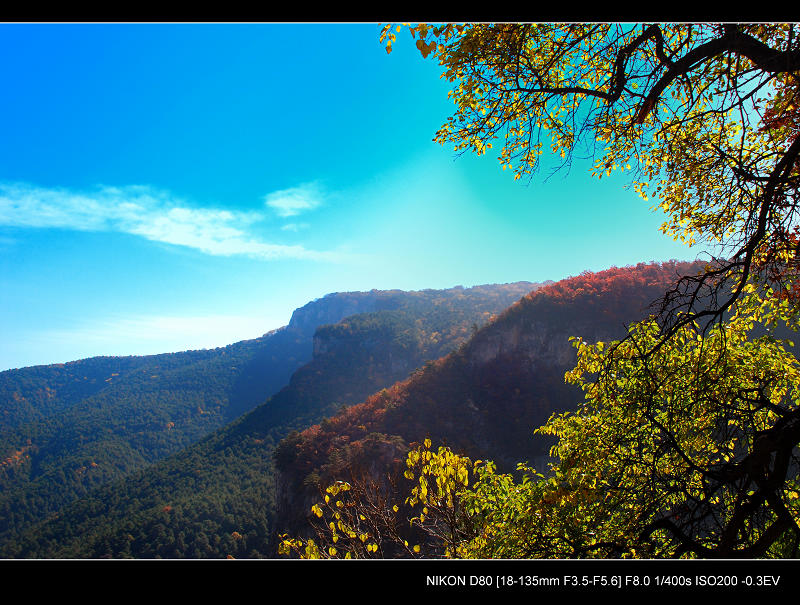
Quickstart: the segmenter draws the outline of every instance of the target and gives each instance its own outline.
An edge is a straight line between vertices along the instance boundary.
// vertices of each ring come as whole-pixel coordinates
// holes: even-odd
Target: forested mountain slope
[[[86,557],[119,556],[154,557],[261,556],[269,554],[267,548],[274,498],[272,453],[275,443],[293,429],[300,429],[403,378],[427,360],[438,358],[464,342],[481,325],[537,286],[527,283],[414,292],[382,291],[330,295],[294,313],[291,326],[308,328],[334,316],[356,311],[340,322],[319,327],[308,347],[314,358],[294,373],[289,384],[261,406],[203,441],[153,466],[145,466],[153,460],[143,460],[129,479],[113,482],[89,492],[91,486],[73,494],[84,498],[65,508],[66,501],[56,501],[48,510],[58,513],[38,524],[31,516],[18,521],[0,548],[0,555],[32,557]],[[51,499],[52,477],[42,477],[38,484],[30,481],[15,493],[28,501],[38,496],[33,484]],[[192,379],[188,374],[171,382],[172,390],[161,394],[165,398],[185,392]],[[111,459],[134,460],[133,452],[113,441],[123,451],[108,449]],[[84,453],[82,476],[98,470]],[[6,499],[8,511],[16,510],[10,499]],[[143,418],[140,410],[133,417]],[[59,456],[68,455],[63,447]]]
[[[580,391],[564,382],[564,373],[575,365],[575,352],[568,339],[577,335],[588,341],[606,341],[625,336],[625,326],[649,315],[648,308],[680,275],[697,273],[701,265],[672,262],[611,269],[566,279],[531,293],[476,333],[463,347],[415,372],[411,377],[378,393],[321,424],[291,435],[277,447],[277,530],[296,534],[305,530],[311,505],[319,499],[319,489],[338,479],[347,480],[364,476],[377,480],[400,466],[410,445],[430,437],[435,444],[445,444],[476,459],[493,459],[504,471],[513,471],[517,462],[528,461],[542,469],[552,442],[532,433],[554,413],[576,408],[582,399]]]

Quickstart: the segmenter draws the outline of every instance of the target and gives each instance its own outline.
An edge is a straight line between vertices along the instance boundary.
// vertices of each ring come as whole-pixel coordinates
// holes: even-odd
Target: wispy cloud
[[[317,260],[335,260],[336,253],[310,250],[300,245],[284,245],[267,242],[260,238],[253,225],[264,218],[262,213],[210,208],[192,208],[187,203],[168,194],[146,186],[100,187],[91,192],[78,192],[65,189],[46,188],[23,184],[0,184],[0,225],[36,228],[61,228],[85,231],[108,231],[134,234],[150,240],[191,248],[208,254],[224,256],[241,255],[261,259],[295,258]],[[317,198],[304,198],[299,194],[295,197],[276,197],[274,201],[286,200],[284,208],[309,208],[318,203]]]
[[[309,223],[289,223],[282,226],[280,230],[285,231],[299,232],[300,230],[305,229],[309,227]]]
[[[266,205],[273,209],[279,216],[284,218],[298,215],[302,213],[313,209],[321,205],[322,201],[322,195],[317,185],[313,183],[301,185],[297,187],[276,191],[269,194],[264,197]]]

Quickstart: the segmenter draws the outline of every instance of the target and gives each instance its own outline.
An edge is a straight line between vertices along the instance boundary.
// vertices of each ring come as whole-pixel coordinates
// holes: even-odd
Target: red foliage
[[[671,261],[610,269],[596,273],[586,272],[540,288],[513,305],[476,333],[472,340],[460,350],[418,369],[406,379],[369,397],[362,403],[348,407],[335,416],[302,432],[296,444],[296,455],[290,467],[281,469],[301,478],[314,471],[340,469],[365,457],[364,450],[375,451],[376,443],[393,435],[408,443],[418,442],[429,436],[465,450],[480,449],[480,456],[500,457],[530,450],[532,431],[552,413],[573,406],[579,397],[564,385],[563,374],[568,367],[540,364],[513,350],[487,362],[478,363],[471,355],[481,340],[500,339],[508,332],[527,333],[544,325],[553,327],[553,333],[566,333],[578,326],[603,325],[606,332],[613,328],[621,337],[625,325],[647,316],[646,307],[660,296],[682,276],[702,272],[705,264]]]

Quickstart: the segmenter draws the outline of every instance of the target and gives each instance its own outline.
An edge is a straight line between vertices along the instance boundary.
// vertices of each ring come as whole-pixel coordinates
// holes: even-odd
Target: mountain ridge
[[[258,405],[262,410],[253,418],[260,419],[266,434],[273,425],[284,426],[287,416],[295,419],[291,428],[304,428],[304,423],[319,419],[319,414],[332,414],[343,404],[357,401],[370,393],[375,385],[388,385],[409,371],[422,355],[439,356],[442,346],[449,346],[470,333],[471,326],[498,312],[536,286],[528,281],[494,286],[408,292],[374,290],[367,293],[333,293],[294,311],[290,325],[309,333],[315,324],[314,337],[301,343],[312,359],[296,368],[288,383],[295,382],[295,390],[279,397],[273,396],[273,406]],[[5,529],[5,546],[0,545],[2,556],[35,556],[36,548],[19,547],[19,536],[50,519],[54,524],[71,505],[60,501],[37,519],[25,518],[16,520],[17,530]],[[384,334],[377,339],[387,347],[360,347],[344,356],[350,363],[337,361],[338,357],[320,349],[314,365],[314,339],[319,347],[325,341],[335,349],[333,336],[346,337],[348,333],[378,335],[382,329]],[[351,371],[350,382],[363,385],[354,392],[347,380],[339,380],[339,386],[327,385],[338,394],[338,401],[325,401],[326,392],[315,393],[315,371],[334,377]],[[129,476],[142,478],[159,461],[151,459],[130,470]],[[191,442],[182,449],[192,461],[188,467],[203,468],[206,462],[194,456]],[[104,485],[96,484],[73,494],[72,503],[88,497]],[[319,323],[355,311],[363,311],[350,316],[350,320],[342,325]],[[169,481],[183,476],[179,469],[166,470],[156,481]],[[87,457],[76,468],[86,467],[83,476],[99,472]],[[259,454],[245,454],[255,467],[260,468]],[[120,475],[103,482],[117,486],[126,479]],[[11,498],[6,497],[5,506],[12,520],[14,513]],[[227,426],[234,435],[239,425],[235,422],[214,429],[218,432]],[[209,431],[195,443],[213,440],[213,431]],[[365,368],[373,368],[361,377],[355,359]],[[443,322],[447,330],[444,336],[434,328]],[[92,508],[100,510],[104,505],[95,501],[84,512]],[[31,494],[16,490],[15,495],[30,499]],[[395,352],[394,360],[381,357],[385,352]],[[115,496],[105,489],[105,498],[114,501]],[[126,552],[124,548],[109,547],[112,552]],[[418,319],[410,320],[416,315],[426,318],[418,326]],[[277,330],[274,337],[292,330]],[[119,456],[130,457],[129,452],[121,451]],[[175,513],[179,506],[167,503]],[[195,488],[186,482],[187,493]],[[249,475],[249,469],[242,469],[243,475]],[[458,323],[458,329],[452,328],[451,323]],[[0,495],[0,506],[5,504]],[[267,434],[256,438],[264,440]]]
[[[320,498],[320,490],[337,480],[382,481],[401,470],[405,451],[429,438],[476,459],[493,459],[502,470],[513,471],[517,462],[527,461],[545,471],[551,441],[532,432],[553,414],[573,409],[583,400],[578,388],[564,383],[564,372],[573,367],[576,356],[569,337],[579,336],[590,342],[618,339],[626,334],[625,325],[648,316],[649,306],[681,275],[698,272],[703,264],[671,261],[589,272],[545,286],[522,298],[477,332],[459,349],[415,371],[411,377],[375,394],[322,423],[289,436],[277,446],[276,507],[278,533],[299,534],[307,529],[311,506]]]

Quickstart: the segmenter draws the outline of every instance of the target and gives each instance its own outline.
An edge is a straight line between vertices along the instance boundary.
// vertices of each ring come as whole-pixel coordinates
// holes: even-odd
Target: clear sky
[[[663,218],[625,186],[624,176],[592,179],[585,164],[545,181],[546,171],[530,182],[518,181],[491,156],[459,156],[431,140],[452,109],[437,63],[421,57],[404,31],[389,56],[378,42],[379,24],[83,24],[4,24],[0,30],[0,370],[105,355],[144,354],[223,346],[287,324],[293,309],[330,292],[396,288],[409,290],[552,279],[644,261],[693,258],[698,254],[658,233]]]

